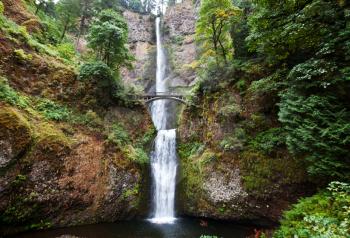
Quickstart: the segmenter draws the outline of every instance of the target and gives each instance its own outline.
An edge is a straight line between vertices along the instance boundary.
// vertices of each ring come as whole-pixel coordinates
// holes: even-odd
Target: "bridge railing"
[[[184,95],[182,94],[180,94],[176,92],[152,92],[154,93],[149,93],[141,95],[138,96],[149,96],[153,97],[160,96],[169,96],[180,97],[184,97]]]

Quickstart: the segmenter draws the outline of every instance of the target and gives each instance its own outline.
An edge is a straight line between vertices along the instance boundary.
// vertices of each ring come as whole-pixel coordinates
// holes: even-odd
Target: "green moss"
[[[138,140],[136,144],[137,144],[138,147],[144,147],[149,145],[154,139],[156,135],[156,130],[154,126],[151,126],[146,132],[143,137]]]
[[[25,53],[23,49],[17,49],[13,51],[14,56],[19,62],[26,63],[27,61],[31,61],[33,58],[34,57],[30,54]]]
[[[124,191],[122,196],[126,199],[132,197],[136,196],[138,195],[140,191],[139,192],[140,188],[138,184],[133,187],[134,188],[128,189]]]
[[[1,0],[0,3],[0,14],[3,14],[4,10],[4,6]]]
[[[0,219],[1,223],[11,225],[16,225],[29,224],[33,218],[37,215],[38,208],[38,204],[32,204],[31,198],[21,195],[16,195],[11,201],[2,215],[0,215]]]
[[[43,123],[38,123],[35,128],[35,136],[36,146],[40,145],[40,146],[44,147],[42,149],[50,150],[54,151],[55,149],[54,148],[58,146],[69,147],[73,144],[73,141],[68,138],[62,131],[58,129],[52,124],[45,122]]]
[[[288,157],[283,157],[271,158],[264,155],[258,152],[246,151],[240,155],[241,170],[243,177],[243,184],[246,190],[259,196],[263,196],[267,193],[272,192],[280,186],[301,183],[305,182],[307,178],[305,167],[301,160],[296,159]]]
[[[22,175],[20,174],[16,176],[15,181],[14,179],[11,183],[11,185],[16,187],[21,185],[27,180],[27,176],[26,175]]]
[[[219,144],[223,151],[239,151],[243,149],[246,142],[247,138],[246,132],[241,128],[236,128],[232,134],[233,135],[226,136]]]

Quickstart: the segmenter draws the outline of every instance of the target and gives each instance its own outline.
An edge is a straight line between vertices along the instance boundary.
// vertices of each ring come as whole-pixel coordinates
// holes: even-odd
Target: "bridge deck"
[[[185,97],[186,96],[177,93],[165,92],[158,92],[154,93],[141,95],[133,95],[136,96],[136,99],[143,101],[146,103],[149,103],[153,101],[165,99],[178,101],[182,103],[186,104]]]

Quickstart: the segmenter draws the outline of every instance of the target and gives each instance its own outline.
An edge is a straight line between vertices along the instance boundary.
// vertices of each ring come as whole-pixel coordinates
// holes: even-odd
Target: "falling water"
[[[153,102],[151,107],[152,117],[155,127],[157,128],[158,134],[155,140],[155,145],[151,160],[152,173],[154,185],[153,203],[154,207],[154,215],[151,221],[155,223],[171,223],[175,220],[174,215],[176,172],[177,168],[176,147],[176,130],[167,128],[168,113],[167,112],[167,104],[166,100],[160,100]],[[156,17],[156,24],[157,46],[157,63],[156,86],[156,92],[167,92],[168,88],[165,77],[166,71],[166,61],[162,43],[160,28],[160,17]]]

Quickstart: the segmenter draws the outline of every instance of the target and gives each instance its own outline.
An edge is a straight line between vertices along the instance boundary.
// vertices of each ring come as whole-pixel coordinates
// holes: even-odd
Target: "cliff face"
[[[180,4],[176,4],[168,9],[164,17],[165,46],[168,52],[168,56],[170,67],[170,73],[169,77],[170,87],[177,88],[185,87],[193,84],[196,78],[195,68],[196,66],[196,46],[194,38],[195,31],[196,15],[197,15],[195,7],[191,0],[185,0]]]
[[[3,1],[5,9],[4,14],[8,18],[1,18],[2,24],[0,31],[0,187],[0,235],[21,230],[73,225],[112,221],[145,215],[146,209],[144,205],[147,197],[147,155],[145,151],[152,136],[153,126],[147,110],[140,105],[133,108],[116,107],[111,101],[101,106],[105,93],[97,90],[96,82],[78,81],[75,65],[66,61],[45,45],[38,43],[31,35],[25,23],[39,20],[28,11],[23,1]],[[135,33],[136,41],[152,38]],[[9,17],[17,23],[9,22]]]
[[[31,113],[0,103],[0,166],[1,171],[0,184],[0,200],[1,222],[0,231],[6,233],[14,228],[23,229],[56,226],[67,226],[117,220],[130,218],[143,212],[139,210],[142,187],[145,182],[142,167],[138,163],[131,160],[126,153],[105,142],[102,134],[91,131],[83,127],[73,127],[67,123],[55,123],[45,121]],[[145,120],[147,112],[141,110],[131,111],[123,111],[123,120],[134,120],[129,126],[138,128],[137,132],[141,135],[147,131],[151,121]],[[120,109],[111,114],[120,113]],[[105,124],[109,123],[106,117]]]
[[[187,0],[182,3],[176,4],[168,8],[164,16],[162,25],[163,43],[167,52],[168,68],[167,69],[170,85],[174,89],[188,86],[193,83],[196,77],[194,69],[196,61],[196,48],[194,40],[196,12],[191,0]],[[156,73],[156,53],[155,20],[154,16],[146,15],[142,15],[128,11],[123,13],[128,23],[129,31],[129,47],[135,58],[132,69],[124,69],[122,72],[122,77],[124,81],[131,84],[138,85],[147,92],[155,89],[151,89],[155,83]]]
[[[154,83],[155,77],[155,60],[156,52],[154,32],[154,18],[149,15],[143,15],[129,11],[125,11],[123,14],[128,24],[129,32],[128,43],[129,41],[129,48],[131,51],[135,58],[132,69],[122,69],[122,77],[125,82],[129,84],[138,85],[143,89],[147,91],[151,88]]]
[[[229,84],[224,87],[210,92],[198,93],[197,97],[192,99],[192,103],[185,110],[182,116],[178,133],[179,137],[179,152],[181,169],[179,188],[179,199],[180,211],[184,214],[219,219],[247,220],[260,223],[278,222],[281,217],[282,212],[301,197],[312,193],[312,186],[306,173],[305,166],[301,160],[290,155],[283,144],[283,133],[278,128],[278,122],[275,117],[271,103],[274,99],[265,95],[239,94],[235,86]],[[261,76],[239,72],[235,72],[235,77],[252,78]]]

